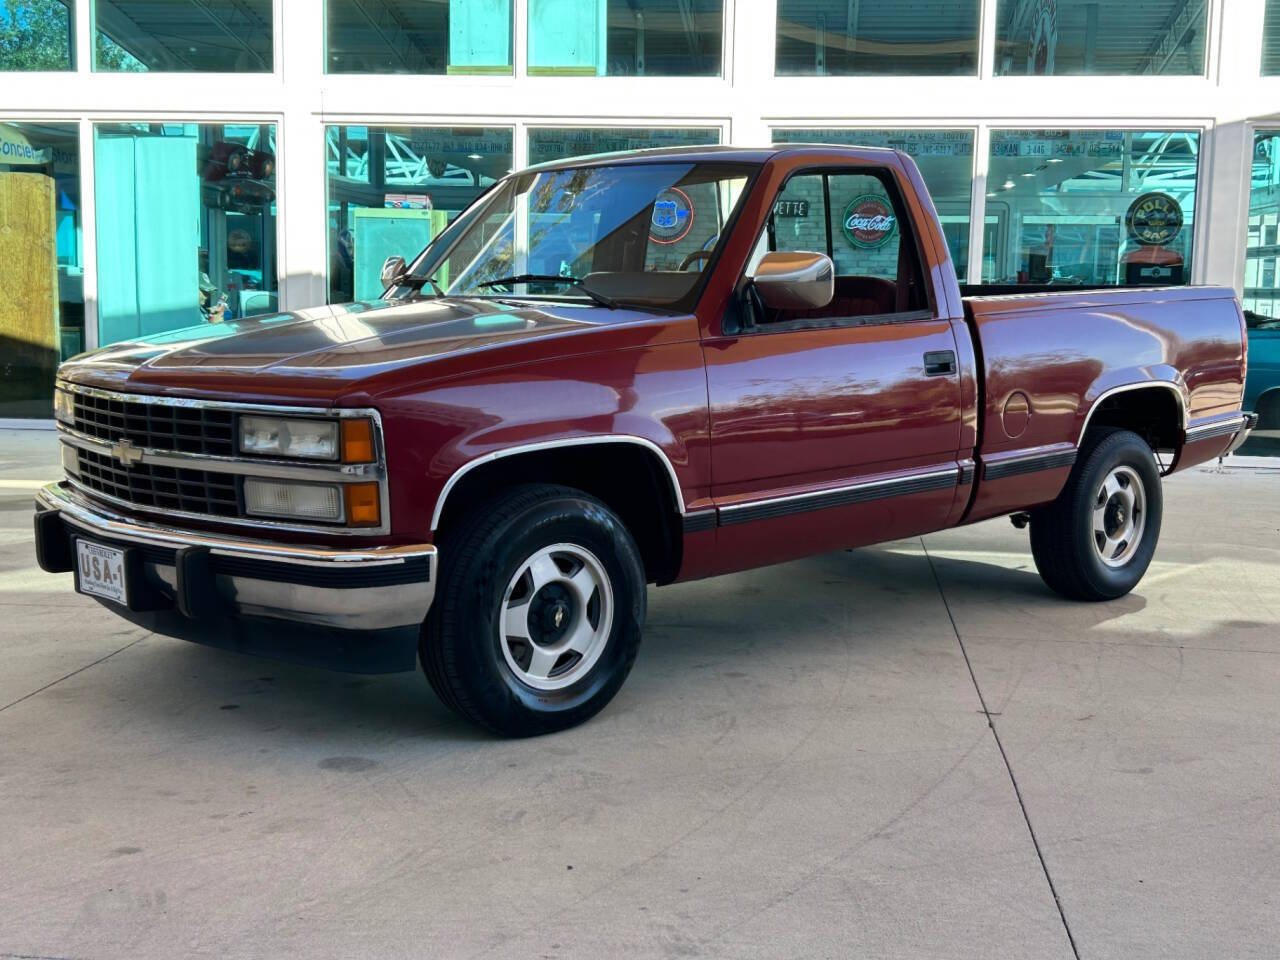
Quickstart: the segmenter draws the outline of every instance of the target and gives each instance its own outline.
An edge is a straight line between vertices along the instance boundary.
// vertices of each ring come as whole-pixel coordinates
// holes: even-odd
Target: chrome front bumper
[[[162,526],[121,516],[93,503],[64,483],[52,483],[36,494],[36,551],[41,567],[55,573],[72,569],[73,537],[133,550],[137,557],[138,598],[129,605],[132,611],[175,609],[193,620],[238,616],[275,619],[356,632],[420,626],[432,603],[437,573],[437,549],[430,544],[395,547],[330,549],[237,538]]]

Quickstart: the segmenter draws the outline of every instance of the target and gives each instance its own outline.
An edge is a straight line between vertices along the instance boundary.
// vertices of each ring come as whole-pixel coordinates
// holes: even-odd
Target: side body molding
[[[506,457],[558,448],[623,443],[639,446],[657,455],[669,476],[673,498],[681,517],[685,515],[686,507],[681,487],[673,465],[664,451],[653,441],[633,435],[601,435],[574,437],[519,445],[494,451],[463,464],[449,478],[442,488],[432,514],[431,531],[438,529],[448,495],[460,480],[470,471],[480,466]]]

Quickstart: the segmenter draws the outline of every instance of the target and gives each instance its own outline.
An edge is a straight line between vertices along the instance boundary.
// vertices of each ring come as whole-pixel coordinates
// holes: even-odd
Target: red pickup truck
[[[913,161],[897,151],[823,146],[649,150],[547,164],[507,176],[464,211],[411,263],[387,261],[384,299],[231,322],[106,347],[62,366],[55,400],[66,479],[39,492],[36,520],[38,560],[46,571],[75,571],[76,586],[124,616],[169,636],[365,671],[423,668],[436,692],[458,713],[505,735],[535,734],[581,723],[613,698],[634,663],[646,613],[646,589],[1005,516],[1030,525],[1031,552],[1047,585],[1070,599],[1105,600],[1130,592],[1150,564],[1161,526],[1162,476],[1224,455],[1244,440],[1253,419],[1241,409],[1246,350],[1242,311],[1228,288],[965,290],[958,282],[934,209]]]

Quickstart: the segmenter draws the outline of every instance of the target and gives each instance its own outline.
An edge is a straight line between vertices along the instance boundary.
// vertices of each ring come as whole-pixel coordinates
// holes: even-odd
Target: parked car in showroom
[[[934,208],[911,158],[892,150],[793,145],[775,148],[673,148],[551,163],[505,177],[453,221],[411,264],[389,260],[383,300],[250,319],[107,347],[62,365],[55,399],[66,478],[39,491],[35,524],[42,568],[75,572],[76,587],[130,620],[173,637],[363,670],[423,669],[435,690],[457,713],[504,735],[526,735],[570,727],[594,715],[615,695],[637,658],[649,585],[686,581],[1005,516],[1030,523],[1031,554],[1048,587],[1071,599],[1105,601],[1132,591],[1150,564],[1161,526],[1163,476],[1224,455],[1244,440],[1254,418],[1242,410],[1246,327],[1232,290],[1215,288],[1070,289],[995,296],[959,285]]]

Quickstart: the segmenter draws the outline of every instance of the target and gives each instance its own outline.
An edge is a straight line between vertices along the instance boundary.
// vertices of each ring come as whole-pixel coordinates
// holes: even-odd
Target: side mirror
[[[769,308],[783,310],[796,310],[821,308],[830,304],[834,296],[834,266],[831,259],[824,254],[807,252],[770,252],[762,258],[756,270],[753,283],[763,303]]]
[[[386,259],[382,265],[380,279],[385,288],[393,285],[406,274],[407,270],[406,262],[402,256],[391,256]]]

